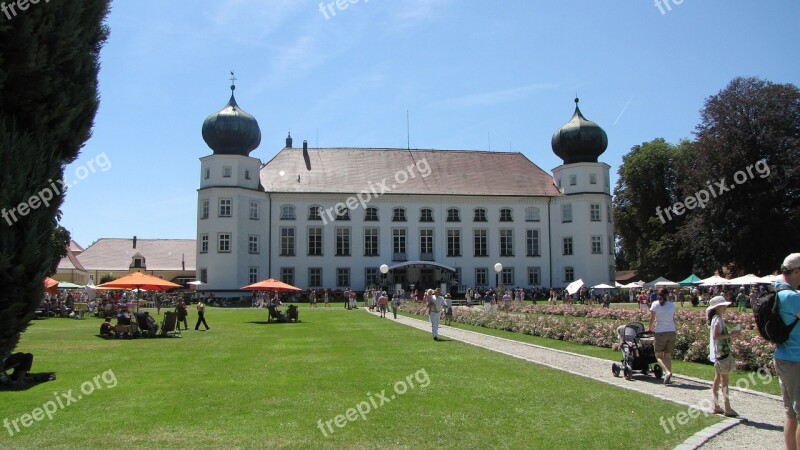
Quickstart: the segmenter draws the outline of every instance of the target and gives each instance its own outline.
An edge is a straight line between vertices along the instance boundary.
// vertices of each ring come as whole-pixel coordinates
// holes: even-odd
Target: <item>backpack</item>
[[[799,320],[796,318],[790,325],[786,325],[780,317],[779,310],[778,292],[792,289],[785,286],[781,286],[775,291],[770,291],[756,300],[752,309],[759,333],[764,339],[777,344],[781,344],[787,341],[791,332]]]

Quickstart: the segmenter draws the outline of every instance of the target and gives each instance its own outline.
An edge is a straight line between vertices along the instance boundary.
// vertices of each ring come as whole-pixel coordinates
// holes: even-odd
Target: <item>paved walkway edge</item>
[[[481,344],[458,340],[460,342],[544,366],[560,371],[587,378],[614,386],[634,391],[670,402],[696,408],[698,406],[691,403],[673,399],[643,391],[627,385],[590,377],[583,373],[566,369],[528,358],[516,355]],[[743,420],[735,418],[729,418],[697,432],[675,448],[675,450],[692,450],[696,449],[721,433],[739,424]],[[511,339],[499,337],[458,328],[458,331],[510,342],[515,344],[528,346],[543,350],[561,353],[608,363],[609,361],[604,359],[518,341]],[[401,320],[413,321],[426,325],[430,322],[402,315],[393,321],[422,330],[419,326]],[[781,397],[756,391],[729,386],[729,390],[736,390],[750,394],[783,401]],[[681,378],[705,385],[711,386],[713,384],[705,380],[683,375],[673,374],[673,378]],[[438,334],[459,340],[446,333],[448,329],[457,329],[444,325],[440,325]],[[365,308],[364,311],[373,315],[380,315],[377,311],[373,312]]]

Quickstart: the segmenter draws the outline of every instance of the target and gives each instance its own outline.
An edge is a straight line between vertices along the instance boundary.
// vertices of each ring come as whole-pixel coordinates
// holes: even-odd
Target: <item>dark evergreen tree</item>
[[[54,272],[68,242],[68,233],[57,224],[65,192],[59,182],[63,177],[64,166],[77,158],[80,150],[89,137],[99,102],[97,79],[100,51],[108,35],[104,20],[109,10],[110,0],[70,0],[56,2],[32,4],[25,10],[19,10],[10,18],[0,15],[0,181],[0,214],[0,354],[12,350],[18,342],[17,335],[26,329],[43,295],[43,278]]]

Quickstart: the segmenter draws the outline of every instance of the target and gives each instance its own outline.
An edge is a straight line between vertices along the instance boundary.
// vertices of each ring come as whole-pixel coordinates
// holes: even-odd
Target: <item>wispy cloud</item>
[[[434,102],[430,105],[433,107],[449,109],[454,108],[462,108],[493,105],[521,100],[535,94],[550,90],[557,89],[560,85],[553,83],[539,83],[521,87],[473,94]]]

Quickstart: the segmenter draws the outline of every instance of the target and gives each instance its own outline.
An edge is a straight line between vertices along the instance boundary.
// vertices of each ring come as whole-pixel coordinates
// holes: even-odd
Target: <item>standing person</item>
[[[640,309],[647,309],[647,297],[642,289],[637,297],[638,304]]]
[[[185,304],[181,298],[176,306],[175,311],[177,314],[177,327],[179,328],[182,321],[184,325],[184,330],[188,330],[188,323],[187,321],[188,311]]]
[[[709,359],[714,364],[715,372],[712,389],[712,397],[713,413],[718,414],[723,414],[728,417],[738,417],[738,413],[731,408],[728,394],[729,374],[735,366],[735,360],[731,351],[730,338],[740,333],[738,326],[729,332],[723,318],[727,308],[731,303],[726,301],[723,296],[716,296],[709,301],[709,305],[706,310],[710,331],[709,352]],[[723,408],[719,407],[718,389],[722,392],[723,400]]]
[[[450,325],[452,320],[453,314],[453,309],[451,296],[449,293],[444,295],[445,309],[445,325]]]
[[[329,301],[330,299],[328,290],[326,289],[323,294],[323,297],[324,307],[329,307]]]
[[[210,328],[206,322],[204,315],[205,311],[205,305],[202,301],[200,302],[199,302],[197,306],[198,318],[196,325],[195,330],[199,330],[199,327],[201,323],[204,325],[206,330],[210,329]]]
[[[740,287],[738,293],[736,297],[736,303],[738,311],[746,311],[747,297],[744,292],[744,287]]]
[[[488,313],[490,312],[491,304],[491,291],[487,290],[484,295],[483,299],[485,312]]]
[[[310,299],[311,307],[316,308],[317,306],[317,295],[315,290],[311,290],[310,297]]]
[[[391,304],[394,317],[394,319],[397,319],[397,311],[400,305],[401,301],[400,297],[396,295],[394,296],[393,296]]]
[[[380,316],[383,318],[387,317],[386,316],[388,301],[387,295],[386,291],[383,291],[380,296],[378,300],[378,307],[380,312]],[[397,294],[395,294],[395,299],[397,296]]]
[[[439,341],[438,335],[438,331],[440,315],[445,304],[444,299],[440,296],[440,291],[437,287],[431,294],[427,305],[429,317],[431,322],[433,338],[435,341]]]
[[[553,305],[557,305],[557,297],[558,295],[556,290],[552,288],[550,290],[550,295],[549,304]]]
[[[654,342],[654,348],[657,360],[662,367],[665,373],[664,384],[669,386],[671,379],[671,359],[675,344],[676,336],[676,330],[674,318],[675,314],[675,304],[667,301],[668,293],[666,289],[661,289],[656,295],[656,301],[650,306],[650,317],[648,331],[655,331]],[[652,327],[655,321],[655,329]]]
[[[787,449],[796,449],[800,439],[800,428],[797,423],[800,418],[800,331],[800,327],[795,326],[792,330],[787,341],[781,344],[777,344],[774,356],[774,364],[780,380],[780,384],[786,416],[784,428],[785,445]],[[786,325],[793,323],[800,315],[800,294],[795,290],[800,283],[800,253],[792,253],[785,258],[781,267],[782,278],[775,283],[780,315]]]
[[[471,307],[472,305],[472,299],[473,297],[472,288],[468,288],[465,294],[466,305],[467,307]]]
[[[502,297],[504,310],[507,312],[510,310],[511,300],[511,294],[510,290],[506,290]]]

